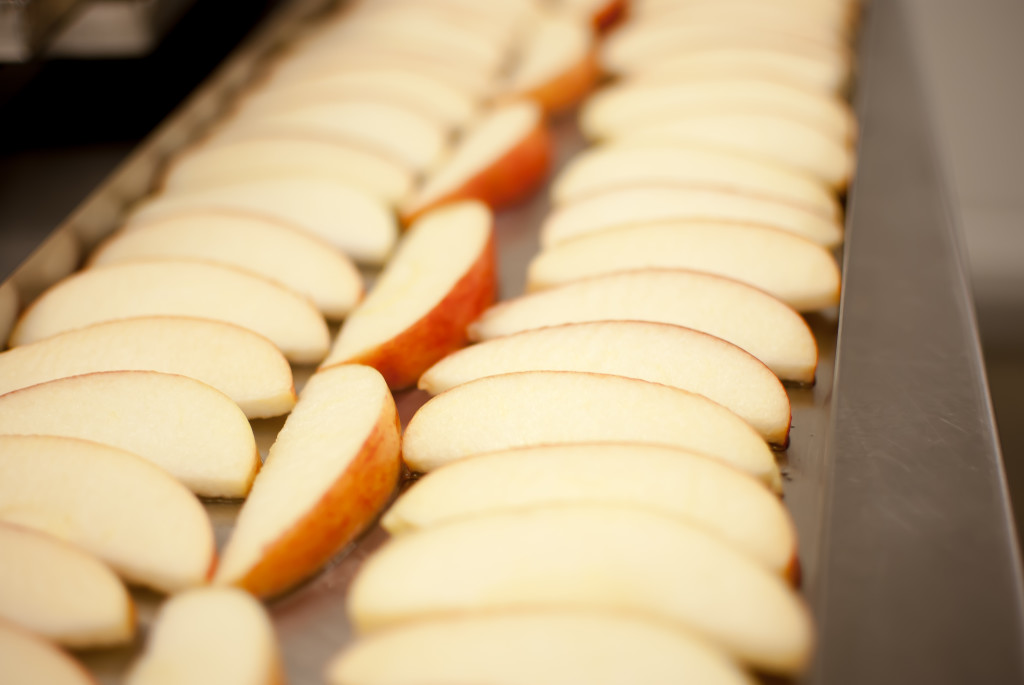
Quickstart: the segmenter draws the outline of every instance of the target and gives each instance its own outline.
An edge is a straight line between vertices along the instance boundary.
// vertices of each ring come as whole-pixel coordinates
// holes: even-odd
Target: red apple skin
[[[364,443],[358,455],[324,495],[294,526],[268,547],[260,561],[235,585],[259,597],[271,597],[282,593],[316,572],[333,556],[351,542],[373,522],[390,500],[397,486],[401,472],[401,446],[399,418],[393,399],[388,399],[376,424]]]
[[[594,15],[592,19],[593,25],[596,31],[600,33],[605,33],[611,30],[616,26],[627,18],[629,14],[629,0],[608,0]]]
[[[458,188],[425,205],[419,206],[404,213],[401,218],[404,225],[408,226],[424,213],[441,205],[461,200],[477,199],[488,205],[495,211],[513,205],[530,197],[546,180],[553,156],[553,141],[543,117],[532,130],[503,155],[464,183]]]
[[[588,95],[597,83],[601,73],[596,49],[591,48],[582,60],[564,73],[546,83],[524,93],[523,96],[533,99],[550,115],[560,114],[574,107]]]
[[[362,355],[339,363],[356,363],[373,367],[380,372],[391,389],[396,390],[415,385],[422,374],[440,359],[468,344],[468,326],[495,302],[497,294],[497,266],[494,230],[492,225],[489,237],[477,259],[443,299],[415,323],[394,338]]]
[[[788,581],[795,587],[800,587],[802,580],[802,567],[799,558],[795,552],[784,572],[784,578]]]

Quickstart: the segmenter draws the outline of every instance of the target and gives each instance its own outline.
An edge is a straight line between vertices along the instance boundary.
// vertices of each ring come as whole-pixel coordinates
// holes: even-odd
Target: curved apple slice
[[[0,520],[41,531],[82,548],[101,559],[127,580],[166,592],[174,592],[206,582],[215,561],[215,546],[211,523],[202,505],[185,487],[161,469],[130,452],[83,440],[52,436],[0,435]]]
[[[403,442],[403,456],[408,467],[424,473],[469,456],[517,447],[587,442],[631,442],[672,446],[703,453],[727,462],[767,483],[776,491],[781,491],[781,478],[772,451],[752,427],[730,411],[704,397],[680,389],[631,378],[585,372],[529,371],[485,377],[456,387],[432,398],[421,407],[407,425]]]
[[[245,497],[260,465],[252,429],[244,414],[230,398],[209,386],[188,377],[148,371],[109,371],[59,379],[13,391],[0,397],[0,433],[51,435],[78,438],[116,447],[136,454],[164,469],[198,494],[213,497]]]
[[[814,127],[796,119],[767,112],[737,112],[723,109],[720,111],[689,115],[672,120],[631,129],[617,140],[627,143],[671,144],[676,143],[701,145],[740,153],[782,164],[812,175],[837,190],[845,189],[853,175],[856,156],[847,143],[823,133]]]
[[[401,468],[398,417],[393,398],[380,374],[366,366],[348,365],[317,372],[308,381],[293,412],[285,422],[244,505],[223,554],[213,582],[239,586],[261,597],[279,594],[315,572],[370,524],[389,500],[397,484]]]
[[[680,518],[723,538],[776,573],[793,579],[797,574],[797,540],[792,520],[779,499],[753,478],[717,460],[682,450],[654,445],[605,443],[536,446],[480,455],[450,464],[421,478],[395,501],[381,522],[393,536],[499,511],[516,511],[541,506],[581,503],[605,503],[649,509]]]
[[[636,321],[598,321],[561,325],[526,331],[490,340],[458,351],[441,360],[422,375],[418,386],[434,395],[478,378],[522,371],[578,371],[624,376],[666,385],[702,395],[725,407],[749,423],[770,443],[786,445],[790,422],[790,404],[785,390],[779,380],[762,362],[731,343],[691,329],[660,323]]]
[[[381,274],[367,298],[345,321],[331,351],[321,368],[343,363],[361,363],[377,368],[392,389],[413,385],[422,372],[446,355],[467,344],[466,328],[494,301],[497,288],[494,241],[493,216],[486,206],[478,202],[464,202],[444,206],[425,214],[413,224],[391,261]]]
[[[528,265],[527,290],[541,290],[584,278],[620,271],[652,267],[692,269],[727,277],[752,285],[773,295],[798,311],[813,311],[838,305],[840,292],[840,270],[833,255],[818,244],[787,232],[755,225],[706,222],[679,221],[635,225],[589,234],[554,246],[539,253]]]
[[[689,1],[685,2],[652,2],[648,0],[636,4],[631,20],[640,23],[650,23],[661,22],[703,24],[724,22],[746,26],[753,24],[764,30],[786,32],[810,38],[825,37],[829,40],[847,40],[852,32],[858,9],[859,2],[782,2],[764,3],[757,0],[731,0],[724,2]]]
[[[555,179],[551,190],[552,201],[557,205],[568,204],[592,195],[630,186],[655,185],[703,186],[768,198],[805,207],[831,219],[841,220],[843,211],[833,190],[813,176],[784,166],[730,152],[685,145],[614,144],[593,147],[574,157]]]
[[[394,204],[406,197],[414,187],[414,173],[404,165],[368,150],[312,137],[269,135],[216,144],[199,145],[175,157],[163,179],[164,191],[206,190],[217,187],[288,178],[320,179],[357,188],[386,203]]]
[[[856,139],[856,122],[848,103],[837,96],[766,79],[679,79],[666,83],[628,82],[603,88],[588,99],[580,113],[580,126],[589,139],[619,138],[633,130],[708,111],[753,112],[767,112],[790,117],[813,125],[833,139],[852,141]]]
[[[266,112],[227,121],[212,134],[211,143],[220,144],[230,141],[267,135],[289,135],[319,137],[344,144],[349,143],[372,150],[401,163],[418,172],[431,168],[439,159],[447,146],[447,132],[444,127],[428,117],[404,106],[384,101],[357,99],[338,102],[314,103],[275,112]]]
[[[0,617],[63,645],[82,648],[123,644],[131,641],[134,633],[134,606],[125,586],[109,568],[93,556],[70,544],[30,529],[0,522],[0,557],[5,561],[0,567]]]
[[[368,632],[424,618],[457,613],[571,608],[615,611],[645,616],[690,630],[749,665],[769,673],[799,674],[810,659],[814,634],[810,616],[799,596],[778,576],[713,535],[664,514],[629,507],[581,504],[486,515],[438,526],[391,540],[366,562],[352,584],[348,600],[350,618],[360,631]]]
[[[62,280],[41,295],[22,315],[11,336],[10,345],[15,346],[30,343],[61,333],[97,323],[140,316],[165,315],[205,318],[232,323],[260,334],[272,341],[289,360],[300,363],[319,362],[328,352],[329,338],[326,322],[310,301],[286,288],[260,276],[234,268],[201,261],[167,259],[116,264],[79,272]]]
[[[673,220],[751,223],[780,229],[829,248],[839,246],[843,240],[843,227],[838,219],[826,217],[802,206],[738,192],[707,187],[689,186],[646,185],[618,188],[585,197],[550,212],[540,229],[541,246],[547,248],[580,236],[634,224]]]
[[[157,195],[137,208],[129,217],[129,226],[182,213],[200,211],[227,211],[253,214],[292,226],[319,237],[343,251],[358,263],[381,264],[388,258],[397,240],[397,223],[390,209],[380,200],[353,186],[330,179],[294,176],[250,181],[226,186]]]
[[[363,296],[362,278],[357,268],[345,254],[322,239],[287,225],[260,216],[212,210],[198,210],[173,215],[134,225],[113,235],[93,252],[89,260],[90,266],[163,258],[175,258],[205,260],[248,270],[275,281],[309,298],[327,318],[343,319]]]
[[[753,287],[727,278],[683,270],[644,269],[589,278],[499,303],[483,314],[468,330],[471,340],[485,340],[526,330],[568,323],[607,320],[640,320],[674,324],[702,331],[737,345],[762,361],[783,381],[813,382],[817,359],[817,346],[812,332],[798,313],[777,299]]]
[[[238,685],[276,685],[284,682],[282,664],[272,623],[261,603],[243,591],[229,588],[198,588],[176,595],[161,606],[149,636],[145,650],[131,668],[125,680],[126,685],[152,685],[168,683],[168,674],[173,674],[173,681],[195,685],[231,683]]]
[[[593,36],[589,26],[578,19],[565,16],[552,15],[541,18],[532,28],[514,68],[502,88],[504,95],[532,98],[550,113],[562,112],[576,105],[590,92],[600,75],[593,43]]]
[[[463,199],[478,199],[496,210],[524,199],[544,181],[550,164],[552,143],[539,106],[534,103],[522,101],[497,107],[467,131],[446,160],[425,180],[423,185],[403,210],[403,219],[407,224],[426,211],[442,204]]]
[[[291,368],[281,352],[267,339],[245,328],[213,320],[184,317],[139,317],[101,323],[63,333],[0,353],[0,394],[61,378],[103,371],[148,370],[191,377],[215,388],[236,402],[248,418],[265,418],[287,413],[296,402]]]
[[[83,666],[67,653],[43,639],[32,633],[0,621],[0,661],[3,665],[5,682],[9,685],[36,685],[43,682],[49,685],[98,685],[96,681]]]
[[[677,685],[681,683],[700,683],[704,685],[754,685],[754,680],[720,652],[682,631],[661,623],[615,612],[561,611],[499,613],[433,618],[364,636],[333,660],[328,669],[327,681],[332,685],[430,685],[436,683],[502,683],[506,685],[563,685],[570,683],[593,685]]]

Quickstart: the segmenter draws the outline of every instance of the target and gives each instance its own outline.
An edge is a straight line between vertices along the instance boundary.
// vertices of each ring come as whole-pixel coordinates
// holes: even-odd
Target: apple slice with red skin
[[[0,664],[3,664],[5,685],[37,685],[41,683],[48,685],[98,685],[96,681],[84,666],[67,653],[39,636],[16,626],[0,621]]]
[[[494,512],[523,510],[539,506],[581,503],[604,503],[645,508],[676,517],[712,532],[777,573],[793,580],[798,574],[797,541],[792,519],[779,498],[750,476],[720,461],[688,451],[656,445],[604,443],[590,444],[544,445],[478,455],[447,465],[424,476],[398,498],[382,519],[382,525],[394,536]]]
[[[420,189],[405,206],[402,213],[404,223],[408,224],[425,212],[442,204],[464,199],[478,199],[496,210],[507,207],[528,197],[544,182],[551,162],[552,142],[540,107],[533,102],[522,101],[497,107],[467,131],[453,149],[449,157],[428,176]]]
[[[510,685],[674,685],[697,682],[703,685],[754,685],[755,681],[744,670],[712,647],[679,629],[632,615],[610,612],[536,610],[436,617],[364,636],[335,658],[328,667],[327,680],[332,685],[434,685],[438,683],[500,683]]]
[[[278,349],[267,339],[245,328],[215,320],[186,317],[156,316],[114,320],[63,333],[0,353],[0,395],[23,388],[61,378],[105,371],[148,370],[191,377],[217,389],[232,399],[250,419],[277,416],[291,411],[296,399],[291,367]]]
[[[5,561],[0,567],[0,617],[65,646],[80,648],[110,646],[132,642],[135,625],[134,606],[126,588],[113,571],[96,558],[83,550],[49,535],[23,527],[0,522],[0,557]]]
[[[280,654],[272,623],[263,605],[249,594],[233,588],[197,588],[176,595],[162,605],[150,630],[145,650],[131,668],[125,680],[126,685],[165,685],[169,673],[173,673],[175,682],[197,685],[231,683],[237,685],[283,685],[285,681]]]
[[[806,668],[812,653],[814,632],[809,612],[799,595],[782,578],[710,533],[658,512],[614,505],[574,504],[484,515],[444,524],[390,540],[365,563],[353,582],[348,595],[348,614],[359,632],[368,633],[436,616],[501,611],[552,609],[585,609],[620,612],[644,616],[689,630],[755,669],[782,675],[798,675]]]
[[[663,269],[641,269],[592,277],[502,302],[492,307],[469,327],[471,340],[486,340],[526,330],[568,323],[608,320],[652,321],[680,325],[707,333],[735,344],[763,362],[782,380],[804,383],[813,383],[817,359],[817,347],[813,334],[804,319],[793,309],[765,292],[735,280],[694,271]]]
[[[633,378],[585,372],[553,371],[528,371],[485,377],[460,385],[430,399],[414,414],[405,431],[402,456],[413,471],[428,472],[464,458],[488,452],[533,445],[600,442],[632,442],[671,446],[699,452],[725,461],[757,477],[776,491],[781,491],[781,477],[773,453],[755,430],[735,414],[705,397],[679,389]]]
[[[497,338],[457,351],[441,360],[420,376],[419,387],[434,395],[478,378],[512,372],[545,370],[590,372],[624,376],[675,387],[705,396],[732,411],[749,423],[770,443],[781,445],[787,444],[790,421],[790,404],[785,390],[778,378],[761,362],[743,350],[723,340],[694,330],[668,324],[637,321],[599,321],[547,327]]]
[[[230,398],[210,386],[188,377],[143,370],[92,373],[53,380],[0,395],[0,434],[56,435],[89,440],[132,452],[164,469],[198,494],[211,497],[244,497],[248,492],[260,464],[252,429],[244,414]]]
[[[413,384],[426,369],[443,357],[468,343],[466,328],[494,301],[497,288],[493,220],[491,212],[481,202],[462,202],[442,206],[421,216],[411,227],[366,299],[345,321],[331,351],[320,368],[346,363],[366,364],[380,371],[391,388],[403,388]]]
[[[376,370],[361,365],[343,365],[315,373],[307,382],[296,405],[276,439],[245,503],[223,553],[213,583],[237,586],[261,597],[278,595],[319,570],[333,555],[355,539],[376,517],[392,496],[401,471],[399,426],[395,403],[382,377]]]
[[[52,436],[0,435],[0,520],[47,533],[86,550],[112,567],[124,579],[167,593],[206,583],[215,562],[215,542],[209,517],[199,500],[168,473],[131,452],[84,440]]]
[[[548,248],[536,256],[528,266],[527,290],[541,290],[584,278],[620,271],[652,267],[690,269],[732,278],[768,292],[798,311],[809,312],[839,305],[841,271],[832,253],[814,242],[781,230],[750,224],[718,222],[666,221],[631,226],[588,234]]]

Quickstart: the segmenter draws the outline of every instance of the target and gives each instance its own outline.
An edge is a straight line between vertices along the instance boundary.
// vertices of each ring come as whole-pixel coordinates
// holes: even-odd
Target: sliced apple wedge
[[[618,375],[663,384],[703,395],[727,408],[752,425],[766,441],[780,445],[787,443],[790,420],[790,404],[785,390],[776,376],[761,362],[743,350],[718,338],[683,327],[643,321],[600,321],[553,326],[494,339],[458,351],[441,360],[420,377],[419,387],[434,395],[478,378],[522,371],[578,371]]]
[[[407,224],[426,211],[442,204],[463,199],[479,199],[496,210],[525,199],[545,180],[551,160],[552,142],[540,108],[535,103],[522,101],[497,107],[467,131],[445,162],[427,177],[423,185],[403,209],[403,219]]]
[[[695,78],[690,80],[678,79],[665,83],[627,82],[607,87],[594,94],[580,112],[580,126],[589,139],[620,138],[633,130],[691,115],[712,111],[749,112],[769,112],[790,117],[811,124],[833,139],[851,141],[856,140],[856,122],[848,103],[835,95],[798,87],[769,79],[717,79]]]
[[[606,503],[650,509],[678,517],[715,534],[752,556],[776,573],[793,579],[797,574],[797,540],[792,520],[779,499],[750,476],[717,460],[682,450],[656,445],[604,443],[535,446],[475,456],[443,467],[421,478],[394,503],[381,522],[393,536],[493,512],[522,510],[539,506],[580,503]]]
[[[174,592],[206,582],[216,559],[212,525],[202,505],[185,487],[161,469],[132,453],[92,442],[64,437],[0,435],[0,520],[38,530],[79,546],[108,564],[126,580],[165,592]]]
[[[486,377],[458,386],[432,398],[416,412],[405,431],[402,456],[413,471],[428,472],[473,455],[525,446],[590,442],[630,442],[671,446],[696,451],[727,462],[767,483],[774,491],[781,491],[781,476],[771,450],[752,427],[729,410],[704,397],[680,389],[631,378],[586,372],[530,371]]]
[[[688,629],[751,666],[770,673],[799,674],[810,659],[814,635],[809,613],[798,595],[782,579],[714,535],[663,514],[630,507],[576,504],[486,515],[438,526],[391,540],[366,562],[351,586],[348,600],[349,616],[359,631],[368,632],[425,618],[455,613],[575,608],[614,611],[649,617]]]
[[[855,165],[855,155],[847,142],[827,134],[797,119],[768,112],[738,112],[723,108],[718,111],[695,114],[631,129],[618,139],[627,143],[632,142],[656,144],[692,144],[727,150],[782,164],[812,175],[837,190],[844,190],[852,177]]]
[[[358,269],[344,253],[320,238],[287,225],[262,217],[226,211],[199,211],[172,215],[135,225],[129,230],[117,232],[93,251],[88,264],[93,266],[160,258],[176,258],[206,260],[248,270],[275,281],[309,298],[326,317],[337,320],[345,317],[363,296],[363,282]]]
[[[638,23],[666,22],[675,24],[690,23],[696,24],[719,23],[739,24],[745,26],[756,25],[768,30],[800,35],[810,38],[825,36],[831,40],[848,40],[859,2],[775,2],[767,3],[756,0],[730,0],[723,2],[689,1],[673,2],[641,2],[636,5],[633,20]]]
[[[754,685],[755,680],[718,651],[680,629],[616,612],[560,611],[522,611],[432,618],[362,637],[332,661],[326,678],[331,685],[432,685],[436,683],[500,683],[506,685],[676,685],[680,683],[700,683],[704,685]]]
[[[337,102],[315,103],[275,112],[267,112],[229,120],[212,134],[211,143],[216,144],[230,141],[263,136],[288,135],[318,137],[371,150],[420,172],[431,168],[440,158],[448,143],[448,132],[444,126],[412,109],[398,104],[364,98]]]
[[[366,364],[379,370],[391,388],[403,388],[413,384],[426,369],[443,357],[467,343],[467,326],[495,301],[497,287],[493,221],[493,216],[486,206],[478,202],[461,202],[443,206],[423,215],[412,226],[367,298],[344,323],[332,349],[320,368],[346,363]]]
[[[262,597],[279,594],[312,574],[368,526],[392,496],[401,468],[398,418],[394,401],[380,373],[366,366],[347,365],[318,372],[309,379],[296,406],[283,426],[241,511],[213,581],[218,584],[235,585]]]
[[[131,668],[125,680],[126,685],[161,685],[171,682],[218,685],[228,683],[239,685],[278,685],[284,683],[283,671],[277,642],[270,619],[261,603],[243,591],[230,588],[198,588],[176,595],[161,606],[149,636],[145,650]]]
[[[582,236],[544,250],[531,261],[528,268],[527,290],[540,290],[588,277],[620,271],[651,267],[691,269],[728,277],[752,285],[769,293],[799,311],[814,311],[838,305],[840,292],[840,269],[832,253],[815,243],[785,231],[749,224],[716,222],[672,221],[632,225]]]
[[[831,219],[841,220],[843,212],[834,191],[817,178],[785,166],[725,151],[685,145],[613,144],[593,147],[575,156],[559,174],[553,183],[551,194],[554,205],[565,205],[593,195],[631,186],[672,185],[716,188],[780,201],[805,207]]]
[[[480,107],[476,99],[454,86],[431,76],[408,69],[381,67],[343,70],[323,78],[305,79],[292,84],[282,84],[275,88],[259,89],[244,100],[238,113],[239,118],[265,113],[285,111],[309,104],[342,101],[354,98],[372,97],[383,101],[399,103],[436,121],[450,130],[462,128],[478,116]]]
[[[578,237],[636,224],[664,221],[712,221],[757,224],[779,229],[829,248],[837,247],[843,240],[843,228],[839,219],[826,217],[803,206],[730,190],[686,185],[650,185],[623,187],[584,197],[550,212],[540,229],[541,247],[548,248]]]
[[[3,664],[4,685],[36,685],[42,683],[49,685],[97,685],[97,682],[82,665],[67,653],[37,635],[0,620],[0,664]]]
[[[669,323],[696,329],[733,343],[762,361],[782,380],[806,383],[813,382],[817,359],[817,346],[812,332],[798,313],[777,299],[753,287],[727,278],[686,270],[643,269],[589,278],[497,304],[482,315],[469,329],[470,339],[485,340],[526,330],[566,323],[608,320],[633,320]]]
[[[505,97],[526,97],[538,102],[548,114],[562,112],[578,104],[592,89],[600,76],[591,28],[576,17],[553,15],[544,17],[534,25],[513,70],[501,88]]]
[[[73,545],[34,530],[0,522],[0,557],[5,561],[0,567],[0,617],[63,645],[82,648],[123,644],[131,641],[134,633],[134,607],[126,587],[109,568],[93,556]]]
[[[101,323],[63,333],[0,353],[0,394],[61,378],[103,371],[146,370],[188,376],[215,388],[236,402],[248,418],[265,418],[287,413],[295,404],[295,393],[291,368],[281,352],[267,339],[245,328],[213,320],[184,317],[161,317],[132,318]]]
[[[82,271],[59,282],[41,295],[21,316],[9,340],[12,346],[30,343],[61,333],[97,323],[140,316],[162,315],[191,316],[228,322],[255,331],[272,341],[289,360],[299,363],[318,363],[328,352],[329,338],[326,322],[309,300],[274,282],[246,271],[202,261],[167,259],[116,264]]]
[[[293,178],[327,180],[359,189],[388,204],[398,203],[410,193],[414,185],[414,172],[399,162],[365,149],[308,136],[267,135],[217,144],[200,145],[175,157],[163,179],[163,188],[167,191],[202,190],[251,182]]]
[[[197,494],[213,497],[245,497],[260,465],[252,429],[244,414],[230,398],[209,386],[188,377],[148,371],[108,371],[64,378],[20,389],[0,396],[0,434],[51,435],[85,439],[126,450],[146,459],[176,477]]]
[[[136,208],[129,218],[129,226],[178,214],[200,211],[227,211],[258,215],[273,221],[283,223],[319,237],[343,251],[356,261],[375,265],[383,263],[389,256],[397,239],[397,224],[391,211],[383,202],[353,186],[330,179],[295,176],[251,181],[207,189],[160,194]]]

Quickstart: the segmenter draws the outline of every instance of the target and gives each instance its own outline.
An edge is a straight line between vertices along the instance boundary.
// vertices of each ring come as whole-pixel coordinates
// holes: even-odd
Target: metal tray
[[[821,351],[816,385],[789,389],[793,410],[792,444],[784,454],[785,498],[799,530],[804,591],[817,619],[820,642],[813,668],[803,680],[807,685],[1024,683],[1024,617],[1019,558],[959,238],[933,151],[928,114],[907,43],[909,32],[901,0],[875,0],[864,14],[856,104],[861,125],[858,174],[849,196],[841,309],[809,318]],[[77,266],[81,254],[116,227],[125,208],[151,190],[165,160],[190,140],[196,140],[274,51],[325,4],[317,0],[298,0],[281,9],[64,222],[0,289],[16,288],[23,304]],[[288,678],[293,685],[320,683],[328,659],[350,638],[344,607],[345,589],[359,563],[386,538],[376,526],[310,581],[269,604],[282,646]],[[536,230],[548,207],[543,192],[530,203],[498,215],[502,296],[521,293],[526,263],[538,248]],[[134,647],[79,655],[104,683],[114,683],[141,644],[160,597],[139,590],[141,632]],[[559,164],[583,145],[571,117],[555,122]],[[207,503],[220,543],[231,530],[238,504]],[[404,425],[425,396],[409,391],[396,397]],[[253,422],[264,452],[281,420]],[[0,296],[0,333],[13,314],[5,314]],[[298,384],[311,370],[295,369]]]

